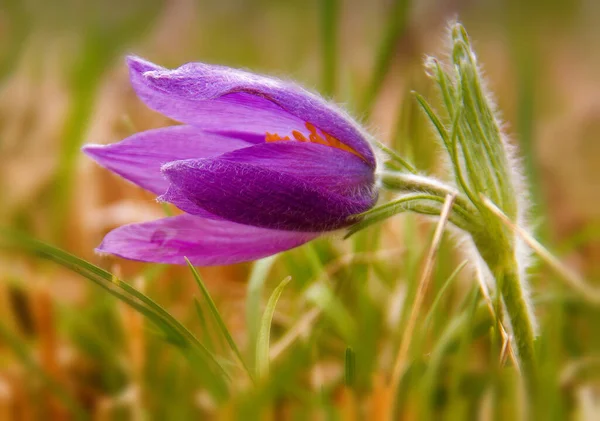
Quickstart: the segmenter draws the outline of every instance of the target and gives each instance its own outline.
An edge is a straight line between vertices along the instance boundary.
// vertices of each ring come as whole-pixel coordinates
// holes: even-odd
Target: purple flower
[[[371,208],[377,199],[374,173],[376,161],[365,134],[357,124],[344,113],[319,97],[291,83],[230,68],[199,63],[191,63],[170,71],[135,56],[128,59],[131,81],[136,93],[150,108],[186,124],[141,132],[113,145],[86,145],[84,151],[101,165],[128,180],[158,195],[158,200],[175,204],[184,214],[150,222],[123,226],[112,231],[104,239],[97,251],[135,260],[182,264],[186,255],[196,265],[221,265],[257,259],[296,247],[325,233],[348,226],[355,220],[354,216]]]

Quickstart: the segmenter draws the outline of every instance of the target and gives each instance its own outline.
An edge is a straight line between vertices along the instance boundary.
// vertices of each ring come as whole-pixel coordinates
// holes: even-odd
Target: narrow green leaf
[[[211,337],[208,324],[205,316],[204,315],[204,311],[201,304],[195,296],[193,300],[194,304],[194,307],[200,323],[202,334],[202,338],[208,349],[212,352],[214,352],[215,348],[214,344]]]
[[[417,174],[417,171],[414,166],[409,163],[409,162],[405,160],[397,153],[392,149],[388,147],[379,141],[375,141],[376,145],[384,152],[395,162],[412,174]]]
[[[443,124],[440,119],[437,115],[433,110],[431,106],[423,96],[415,92],[414,94],[416,99],[423,110],[436,129],[446,149],[450,152],[451,150],[451,143],[450,138]]]
[[[262,259],[254,263],[250,274],[247,288],[246,307],[246,326],[248,337],[248,361],[255,361],[256,357],[255,354],[258,335],[262,315],[261,302],[265,282],[270,271],[277,259],[277,255]]]
[[[258,378],[265,378],[268,376],[270,359],[269,355],[270,341],[270,335],[272,320],[277,303],[286,285],[291,281],[291,277],[287,276],[275,289],[269,299],[261,320],[261,324],[258,336],[256,354],[256,374]]]
[[[400,213],[410,211],[427,215],[439,215],[445,198],[429,194],[414,193],[404,195],[395,200],[374,208],[360,215],[363,219],[351,226],[344,238],[347,238],[364,229]],[[462,229],[469,230],[473,230],[475,225],[471,216],[467,211],[454,204],[449,219],[453,224]]]
[[[433,317],[434,316],[444,294],[454,280],[462,270],[469,262],[465,259],[452,273],[447,279],[443,285],[440,289],[427,313],[421,329],[424,335],[427,331]]]
[[[445,72],[437,59],[432,57],[426,60],[425,67],[430,71],[430,75],[437,83],[443,99],[446,108],[448,113],[448,117],[453,118],[454,114],[454,107],[455,89],[447,73]]]
[[[244,360],[236,344],[224,322],[209,292],[196,269],[186,257],[185,259],[201,291],[218,326],[223,336],[226,340],[230,347],[237,357],[250,378],[253,381],[253,377]]]
[[[460,129],[459,125],[462,117],[462,111],[463,107],[460,103],[453,119],[451,131],[450,140],[451,150],[450,157],[454,170],[455,175],[459,185],[474,205],[478,207],[479,201],[478,196],[473,193],[469,184],[463,173],[462,161],[459,156],[459,149],[457,141],[459,135]],[[469,168],[470,162],[467,155],[464,161],[468,169],[467,173],[471,177],[474,171],[471,166]],[[461,145],[465,144],[461,141]]]

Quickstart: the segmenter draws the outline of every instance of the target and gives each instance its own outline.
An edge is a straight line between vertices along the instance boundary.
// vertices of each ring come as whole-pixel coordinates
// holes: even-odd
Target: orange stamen
[[[291,140],[289,136],[281,137],[277,134],[272,134],[268,132],[266,132],[265,141],[268,142],[284,141],[288,141]]]
[[[322,138],[317,132],[317,130],[315,126],[310,123],[306,122],[304,126],[308,129],[310,133],[309,138],[312,143],[314,143],[321,144],[326,146],[330,146],[325,139]]]
[[[322,131],[321,130],[322,136],[313,124],[306,122],[305,126],[309,133],[308,140],[305,135],[297,130],[293,130],[291,134],[294,140],[301,142],[309,142],[339,149],[352,153],[361,158],[363,158],[360,154],[353,149],[336,138]],[[289,136],[282,137],[275,133],[266,132],[265,139],[266,142],[289,141],[291,140]]]
[[[301,132],[294,130],[292,132],[293,137],[297,140],[303,142],[307,142],[308,140]]]

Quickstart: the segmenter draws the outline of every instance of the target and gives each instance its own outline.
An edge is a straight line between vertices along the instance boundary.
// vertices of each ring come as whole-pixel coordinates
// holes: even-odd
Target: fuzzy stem
[[[493,265],[489,265],[495,278],[504,303],[506,308],[506,315],[510,321],[512,327],[512,331],[518,357],[517,359],[524,379],[525,385],[530,396],[534,396],[535,394],[537,379],[537,367],[534,348],[534,324],[527,305],[526,296],[515,264],[510,257],[509,259],[502,259]]]

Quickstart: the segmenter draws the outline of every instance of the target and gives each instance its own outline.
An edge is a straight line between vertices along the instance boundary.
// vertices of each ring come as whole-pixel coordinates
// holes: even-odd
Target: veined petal
[[[354,196],[340,194],[323,188],[319,185],[286,173],[246,163],[217,158],[176,161],[162,167],[163,172],[173,184],[192,202],[210,213],[238,223],[273,229],[314,232],[338,229],[349,224],[351,216],[367,210],[374,204],[376,197],[374,193],[366,191]]]
[[[144,223],[126,225],[118,228],[107,234],[97,251],[103,253],[108,253],[132,260],[176,264],[185,264],[184,256],[188,258],[193,264],[203,266],[232,264],[261,258],[299,246],[317,237],[319,233],[283,231],[254,227],[221,220],[212,220],[186,215],[172,217]]]
[[[104,167],[116,173],[126,179],[158,195],[166,191],[169,183],[161,173],[160,169],[163,164],[173,161],[192,158],[205,158],[214,157],[230,151],[253,145],[243,140],[203,132],[194,126],[174,126],[147,131],[136,134],[120,142],[108,145],[85,145],[83,151]]]
[[[231,68],[200,63],[189,63],[175,70],[169,70],[135,57],[130,57],[129,61],[132,84],[140,97],[149,107],[178,120],[197,125],[205,130],[250,132],[250,131],[286,134],[294,130],[304,130],[307,122],[348,146],[362,156],[371,167],[375,168],[375,159],[370,146],[366,140],[367,135],[360,128],[346,113],[319,97],[292,83]]]

